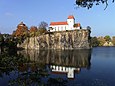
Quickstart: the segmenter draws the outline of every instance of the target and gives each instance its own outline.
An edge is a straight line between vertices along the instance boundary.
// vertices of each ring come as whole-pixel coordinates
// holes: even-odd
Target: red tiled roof
[[[68,25],[68,23],[66,22],[51,22],[50,25]]]
[[[74,23],[74,27],[80,27],[81,26],[80,23],[76,23],[75,25]]]
[[[74,16],[73,15],[69,15],[68,18],[69,19],[74,19]]]

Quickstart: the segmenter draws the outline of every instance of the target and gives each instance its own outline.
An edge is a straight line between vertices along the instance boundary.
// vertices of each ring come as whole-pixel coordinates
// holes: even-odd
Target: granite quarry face
[[[31,37],[24,40],[23,43],[17,45],[17,47],[27,49],[89,49],[91,48],[90,43],[90,32],[92,32],[88,29],[78,29],[80,30],[65,31],[61,32],[63,31],[58,32],[60,31],[56,32],[50,32],[46,34],[40,35],[42,36],[35,37]]]

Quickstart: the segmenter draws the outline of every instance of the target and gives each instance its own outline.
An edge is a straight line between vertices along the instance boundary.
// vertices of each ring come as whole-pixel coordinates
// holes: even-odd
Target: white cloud
[[[14,15],[12,13],[8,12],[7,13],[6,11],[5,16],[9,16],[12,17]]]

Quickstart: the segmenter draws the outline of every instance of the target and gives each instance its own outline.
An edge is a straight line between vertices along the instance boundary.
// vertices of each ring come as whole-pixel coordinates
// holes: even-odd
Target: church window
[[[58,26],[58,30],[59,32],[59,28]]]
[[[61,27],[61,30],[63,30],[63,27]]]
[[[55,29],[56,32],[56,27],[54,27]]]
[[[66,31],[66,27],[65,25],[65,29]]]

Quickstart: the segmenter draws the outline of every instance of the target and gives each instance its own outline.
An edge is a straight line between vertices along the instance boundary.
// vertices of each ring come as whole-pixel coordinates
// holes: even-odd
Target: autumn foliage
[[[14,31],[13,35],[17,37],[22,36],[24,36],[27,32],[28,34],[28,27],[22,22],[19,24],[18,25],[16,31]]]
[[[33,32],[37,32],[37,30],[38,30],[36,26],[31,26],[30,31],[29,29],[30,33]]]
[[[29,31],[28,27],[22,22],[21,23],[17,25],[17,27],[16,31],[14,31],[12,35],[17,38],[20,39],[20,42],[28,37],[33,37],[41,35],[46,32],[47,32],[46,27],[49,25],[45,22],[40,22],[39,27],[38,25],[38,29],[36,26],[31,26]]]

